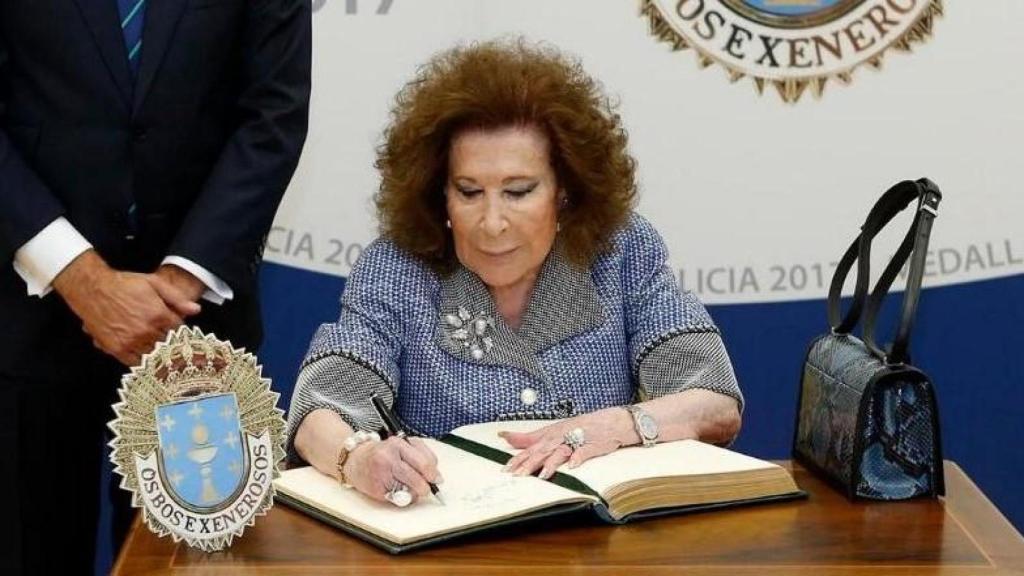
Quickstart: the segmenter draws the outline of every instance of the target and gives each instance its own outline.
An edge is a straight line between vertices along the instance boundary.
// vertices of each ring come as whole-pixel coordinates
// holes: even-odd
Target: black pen
[[[389,435],[398,437],[409,443],[408,435],[402,427],[397,418],[380,397],[375,394],[371,394],[371,402],[378,415],[382,420]],[[435,483],[428,482],[428,485],[435,498],[443,505],[444,503],[439,494],[439,489]]]

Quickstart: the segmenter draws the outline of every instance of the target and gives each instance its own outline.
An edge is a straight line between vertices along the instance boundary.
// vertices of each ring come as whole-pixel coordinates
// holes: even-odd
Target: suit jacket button
[[[530,406],[534,405],[538,399],[538,395],[535,389],[527,387],[521,391],[520,398],[524,405]]]

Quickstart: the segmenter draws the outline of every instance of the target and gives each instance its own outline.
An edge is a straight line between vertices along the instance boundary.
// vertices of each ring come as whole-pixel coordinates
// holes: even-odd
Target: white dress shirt
[[[26,283],[29,295],[43,297],[52,291],[52,282],[60,272],[76,258],[93,246],[63,217],[59,217],[48,225],[16,251],[13,264],[15,270]],[[220,304],[233,298],[233,291],[225,282],[209,271],[192,261],[181,256],[169,255],[161,263],[175,265],[190,273],[202,282],[207,288],[202,297],[206,300],[215,304]]]

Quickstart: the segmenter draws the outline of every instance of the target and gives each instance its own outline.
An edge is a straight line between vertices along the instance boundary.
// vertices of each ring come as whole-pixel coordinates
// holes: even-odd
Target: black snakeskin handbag
[[[803,366],[793,451],[796,460],[839,486],[850,499],[899,500],[944,494],[944,485],[938,411],[934,390],[928,375],[910,364],[908,345],[918,301],[930,233],[941,197],[938,187],[927,179],[901,182],[889,189],[873,207],[858,236],[839,262],[829,291],[828,316],[832,331],[813,340]],[[871,243],[878,232],[915,199],[917,211],[910,229],[869,296],[868,292]],[[898,331],[891,346],[885,351],[875,343],[876,318],[889,288],[909,259],[910,263]],[[858,265],[853,303],[843,317],[840,306],[842,287],[855,261]],[[851,334],[864,312],[863,341]]]

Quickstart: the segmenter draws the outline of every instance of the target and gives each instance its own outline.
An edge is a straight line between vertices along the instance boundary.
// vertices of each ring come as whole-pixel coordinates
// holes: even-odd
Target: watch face
[[[642,435],[648,439],[655,439],[658,435],[658,428],[656,423],[650,415],[646,414],[642,414],[638,419],[639,428]]]

